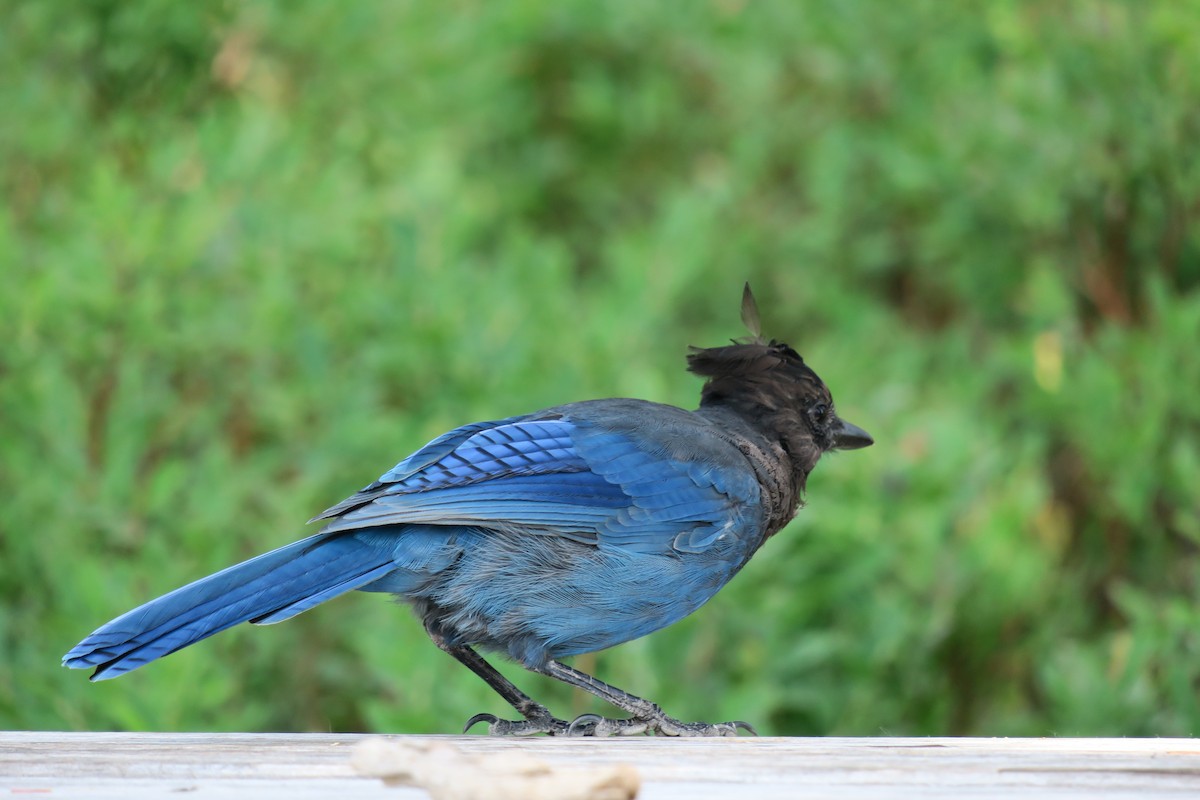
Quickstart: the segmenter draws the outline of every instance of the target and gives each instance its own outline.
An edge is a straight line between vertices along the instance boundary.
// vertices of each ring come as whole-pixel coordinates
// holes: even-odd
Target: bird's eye
[[[828,412],[828,406],[824,403],[818,403],[810,409],[810,414],[814,420],[818,420],[824,418]]]

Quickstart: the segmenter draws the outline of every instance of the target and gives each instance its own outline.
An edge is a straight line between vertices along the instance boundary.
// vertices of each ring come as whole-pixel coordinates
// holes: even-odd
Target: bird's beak
[[[833,449],[844,450],[850,450],[863,448],[873,444],[874,440],[865,430],[847,421],[839,419],[834,430],[834,438]]]

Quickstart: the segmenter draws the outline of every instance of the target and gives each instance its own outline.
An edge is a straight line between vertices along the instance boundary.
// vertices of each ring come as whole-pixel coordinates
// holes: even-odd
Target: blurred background
[[[509,712],[484,684],[430,645],[412,614],[378,595],[353,594],[277,627],[239,627],[121,679],[94,685],[59,666],[60,655],[100,623],[176,586],[306,534],[304,520],[368,482],[427,440],[457,425],[592,397],[635,396],[694,408],[700,382],[683,370],[687,345],[713,346],[744,334],[737,312],[743,281],[756,287],[767,333],[793,343],[831,386],[841,412],[876,436],[875,448],[825,459],[810,480],[806,508],[713,603],[672,629],[575,663],[688,719],[751,719],[765,734],[1170,736],[1200,734],[1200,233],[1200,4],[1192,0],[1063,2],[683,2],[60,2],[0,0],[0,272],[0,729],[455,732],[476,711]],[[510,665],[504,671],[562,716],[604,708]]]

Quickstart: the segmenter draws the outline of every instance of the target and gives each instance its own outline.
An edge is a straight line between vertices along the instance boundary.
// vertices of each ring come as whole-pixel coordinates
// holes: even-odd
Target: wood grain
[[[1060,798],[1200,798],[1200,741],[1184,739],[1012,739],[762,738],[679,740],[643,737],[618,740],[495,739],[479,736],[436,737],[472,754],[521,752],[561,765],[632,764],[641,772],[645,800],[756,798],[964,798],[1037,797]],[[356,776],[349,765],[350,749],[365,736],[306,734],[201,734],[0,732],[0,796],[68,798],[252,798],[258,800],[325,798],[387,798],[405,800],[428,797],[419,788],[386,788],[379,781]]]

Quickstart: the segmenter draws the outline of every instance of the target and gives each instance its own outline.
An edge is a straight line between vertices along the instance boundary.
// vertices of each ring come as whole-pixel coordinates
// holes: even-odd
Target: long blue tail
[[[331,598],[374,582],[395,569],[396,563],[386,548],[374,547],[351,535],[318,534],[218,572],[149,602],[101,626],[64,656],[63,665],[73,668],[97,667],[90,680],[101,680],[116,677],[240,623],[270,624],[284,620]]]

